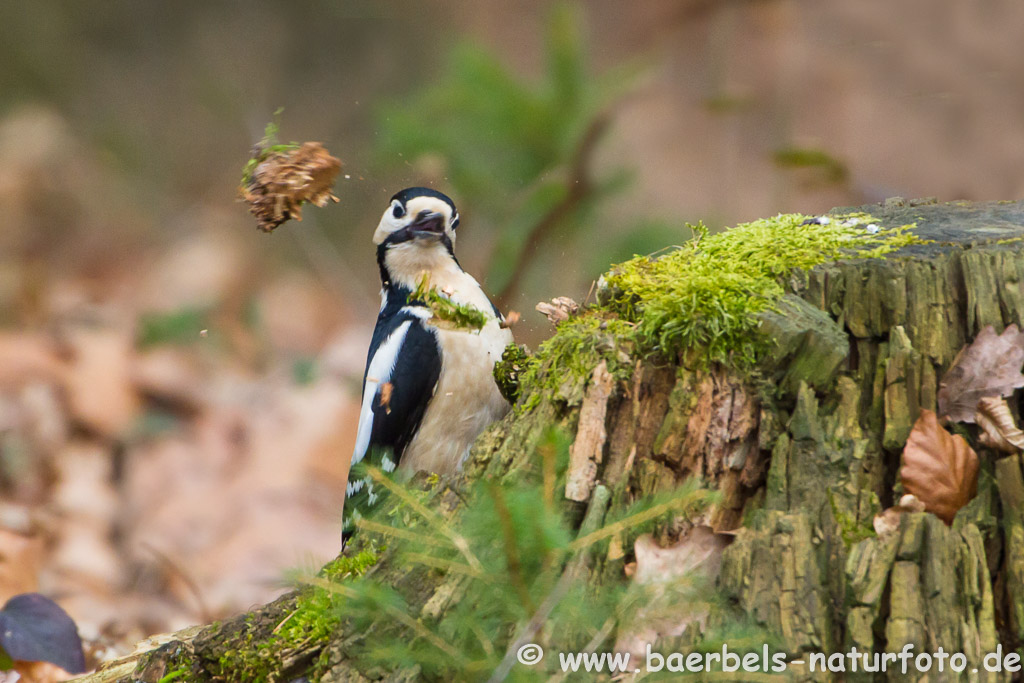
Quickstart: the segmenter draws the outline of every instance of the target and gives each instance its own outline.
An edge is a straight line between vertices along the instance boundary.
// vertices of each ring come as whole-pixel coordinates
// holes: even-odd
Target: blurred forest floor
[[[38,589],[65,606],[99,657],[127,650],[140,637],[230,615],[281,593],[288,569],[318,566],[338,549],[344,470],[354,439],[359,384],[376,309],[377,273],[369,238],[391,193],[427,181],[453,194],[461,207],[459,258],[494,293],[513,280],[508,265],[524,255],[528,266],[505,304],[524,313],[516,337],[535,345],[550,329],[532,304],[559,294],[582,299],[607,264],[687,240],[686,220],[718,227],[785,211],[812,213],[896,195],[1006,200],[1024,195],[1018,152],[1024,145],[1020,3],[1004,0],[964,5],[952,1],[866,2],[603,0],[575,7],[581,46],[549,27],[550,3],[395,3],[388,9],[315,0],[301,11],[265,0],[232,10],[199,1],[152,7],[119,0],[107,14],[70,2],[33,2],[0,25],[0,484],[0,599]],[[284,105],[284,138],[321,140],[347,163],[336,189],[343,202],[265,237],[233,196],[246,153],[275,109]],[[524,235],[571,191],[574,144],[610,100],[616,104],[590,160],[595,193],[537,247]],[[451,116],[477,106],[483,127],[472,132]],[[621,73],[626,85],[610,95],[593,84]]]

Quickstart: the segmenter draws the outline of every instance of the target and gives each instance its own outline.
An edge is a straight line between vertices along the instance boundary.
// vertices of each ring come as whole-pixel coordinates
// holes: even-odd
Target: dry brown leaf
[[[61,381],[66,371],[66,365],[59,357],[48,338],[29,334],[2,332],[0,336],[0,387],[6,388],[19,386],[27,382],[37,380],[56,382]]]
[[[950,434],[939,424],[937,414],[922,408],[920,417],[915,423],[904,448],[900,475],[905,491],[914,495],[924,504],[926,510],[935,514],[950,526],[957,511],[974,497],[976,490],[979,462],[976,454],[962,437]]]
[[[73,679],[75,675],[69,673],[57,666],[48,662],[32,662],[15,660],[13,671],[18,673],[21,677],[13,679],[19,683],[57,683]]]
[[[260,229],[268,233],[291,218],[301,221],[301,206],[305,201],[321,207],[332,201],[337,202],[338,198],[331,193],[332,186],[341,168],[341,161],[332,155],[318,142],[305,142],[298,149],[270,154],[257,165],[247,185],[242,188],[242,196],[250,205],[250,211],[256,218]]]
[[[646,606],[637,611],[630,625],[620,634],[614,649],[618,652],[628,652],[642,656],[648,644],[652,645],[662,638],[678,637],[692,624],[703,624],[708,614],[707,605],[693,601],[692,586],[687,580],[697,578],[713,581],[718,577],[723,550],[733,541],[733,535],[715,533],[709,526],[696,526],[674,545],[663,549],[648,533],[637,539],[634,545],[636,561],[626,566],[627,576],[631,576],[637,585],[647,586],[652,592]]]
[[[65,389],[71,413],[78,422],[105,436],[116,436],[125,432],[139,415],[142,407],[133,383],[132,373],[134,339],[130,330],[111,327],[91,327],[77,325],[66,330],[65,336],[71,359],[65,385]]]
[[[20,534],[0,527],[0,606],[11,597],[18,594],[35,591],[38,587],[38,575],[43,563],[45,552],[45,541],[41,536]]]
[[[974,341],[959,352],[951,367],[942,378],[938,395],[939,415],[954,421],[973,423],[978,402],[983,397],[1011,395],[1016,388],[1024,387],[1024,375],[1020,372],[1024,363],[1024,333],[1015,325],[1010,325],[998,336],[991,325],[984,328]]]
[[[557,324],[566,320],[579,311],[579,304],[569,297],[556,297],[550,303],[546,302],[541,302],[535,305],[535,309],[545,315],[552,324]]]
[[[981,443],[993,449],[1012,454],[1024,451],[1024,433],[1017,426],[1006,401],[1001,397],[986,397],[979,401],[975,418],[977,423],[983,429],[980,438]]]

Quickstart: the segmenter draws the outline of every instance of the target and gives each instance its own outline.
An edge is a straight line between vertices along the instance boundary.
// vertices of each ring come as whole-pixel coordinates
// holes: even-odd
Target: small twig
[[[290,612],[287,617],[280,622],[275,627],[272,631],[272,635],[278,633],[282,627],[298,613],[298,608]]]

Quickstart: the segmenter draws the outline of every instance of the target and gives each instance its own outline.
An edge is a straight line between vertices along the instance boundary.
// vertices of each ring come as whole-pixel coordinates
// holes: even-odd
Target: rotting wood
[[[609,399],[615,379],[608,370],[606,361],[602,361],[594,370],[581,407],[576,437],[570,449],[570,459],[565,492],[566,499],[584,503],[589,499],[596,481],[598,469],[603,459],[604,448],[607,438],[605,424]]]

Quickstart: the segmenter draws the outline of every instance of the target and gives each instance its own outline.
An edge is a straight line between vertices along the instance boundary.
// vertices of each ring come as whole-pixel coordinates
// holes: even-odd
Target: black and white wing
[[[441,355],[435,332],[422,323],[430,314],[423,309],[406,306],[393,315],[380,317],[375,328],[364,376],[362,401],[355,448],[352,455],[352,468],[364,461],[390,473],[397,467],[403,452],[418,428],[436,387],[441,370]],[[354,529],[354,523],[377,499],[371,479],[350,472],[346,494],[343,528],[343,538],[347,538]]]

